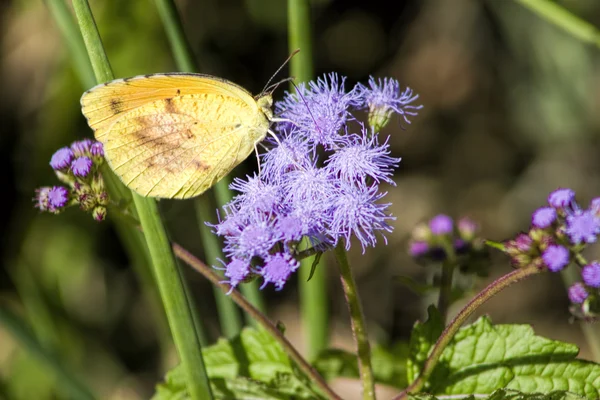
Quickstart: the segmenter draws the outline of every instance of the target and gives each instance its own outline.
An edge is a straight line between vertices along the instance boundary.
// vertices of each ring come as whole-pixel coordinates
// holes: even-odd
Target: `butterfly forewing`
[[[250,94],[235,84],[202,75],[175,74],[171,75],[154,75],[110,82],[96,87],[85,93],[82,99],[82,110],[90,125],[94,129],[96,138],[104,144],[106,158],[114,171],[128,187],[145,196],[169,198],[187,198],[201,194],[225,175],[250,154],[256,141],[263,139],[268,129],[268,121]]]

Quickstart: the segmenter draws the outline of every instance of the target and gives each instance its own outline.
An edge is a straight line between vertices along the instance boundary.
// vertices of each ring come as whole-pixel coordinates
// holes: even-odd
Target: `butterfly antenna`
[[[320,128],[306,100],[299,89],[297,85],[292,81],[291,83],[294,87],[296,91],[296,94],[300,97],[307,108],[307,110],[312,119],[315,124],[316,129],[321,133],[322,133]]]
[[[272,84],[264,89],[263,93],[271,93],[275,91],[280,84],[287,82],[294,82],[292,81],[296,78],[294,77],[287,77],[273,84]]]
[[[301,50],[297,49],[292,52],[284,62],[275,72],[267,82],[265,86],[265,89],[263,89],[262,93],[265,93],[267,88],[271,82],[279,73],[283,68],[284,66],[288,64],[292,57],[296,55],[296,54]]]

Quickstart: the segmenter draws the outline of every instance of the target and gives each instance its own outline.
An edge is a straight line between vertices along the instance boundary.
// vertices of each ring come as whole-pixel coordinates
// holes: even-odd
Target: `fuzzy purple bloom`
[[[86,177],[91,171],[93,164],[92,160],[87,157],[83,156],[75,159],[71,164],[71,170],[74,176],[79,177]]]
[[[326,162],[330,173],[341,178],[349,182],[353,182],[358,180],[365,182],[366,177],[369,177],[378,183],[384,181],[395,186],[395,184],[391,177],[394,170],[398,165],[401,159],[390,157],[389,144],[388,145],[389,136],[381,146],[378,141],[378,135],[362,127],[361,135],[352,134],[347,136],[347,143],[338,150],[333,153]]]
[[[251,271],[249,262],[234,258],[226,266],[224,275],[229,279],[228,282],[231,286],[231,291],[249,275]]]
[[[571,302],[575,304],[582,304],[586,300],[589,295],[585,287],[581,282],[577,282],[570,287],[568,291],[568,296]]]
[[[68,147],[63,147],[55,152],[52,157],[50,162],[50,166],[55,170],[61,170],[65,169],[69,167],[74,157],[73,151]]]
[[[304,84],[300,84],[296,93],[286,92],[283,100],[275,104],[276,112],[280,117],[293,121],[293,125],[297,127],[300,135],[314,146],[319,144],[328,149],[333,148],[335,144],[344,140],[340,132],[351,115],[348,109],[356,103],[355,92],[346,93],[344,89],[345,76],[340,78],[335,72],[329,75],[309,83],[308,87]]]
[[[301,219],[293,216],[285,216],[280,218],[277,222],[275,226],[275,230],[280,238],[286,242],[299,241],[302,237],[304,233],[303,224]]]
[[[296,134],[298,130],[293,130],[280,138],[281,145],[275,146],[262,156],[263,160],[261,176],[268,182],[273,183],[279,183],[285,178],[285,174],[291,171],[310,167],[314,164],[309,155],[310,151],[309,145]],[[276,142],[269,137],[269,141],[272,145]]]
[[[557,245],[550,245],[542,254],[542,258],[545,264],[549,270],[553,272],[557,272],[561,270],[568,265],[570,261],[569,256],[569,250],[563,246]]]
[[[289,254],[276,253],[278,254],[267,257],[264,265],[258,272],[263,276],[264,282],[260,289],[263,289],[269,282],[275,285],[276,290],[281,290],[283,286],[292,273],[299,269],[300,263]]]
[[[422,256],[426,254],[429,250],[429,246],[427,242],[421,241],[414,241],[410,243],[409,248],[409,253],[412,257],[417,258]]]
[[[397,80],[391,78],[377,79],[370,77],[368,83],[368,87],[362,84],[357,84],[355,89],[357,98],[363,108],[369,109],[369,122],[377,131],[387,123],[393,112],[397,113],[403,117],[405,122],[410,124],[409,116],[417,116],[416,110],[420,110],[423,105],[410,105],[420,96],[413,94],[412,90],[408,87],[403,93]]]
[[[532,216],[532,225],[538,228],[543,229],[547,228],[552,225],[552,224],[556,219],[557,215],[555,209],[550,207],[542,207],[535,211]]]
[[[595,288],[600,288],[600,263],[596,262],[592,262],[592,263],[584,266],[581,273],[584,283],[589,286]]]
[[[248,260],[255,256],[266,258],[272,246],[276,243],[276,239],[270,226],[265,222],[259,222],[246,226],[239,236],[237,247],[234,251],[233,254],[239,258]]]
[[[550,193],[548,198],[548,202],[552,207],[557,208],[563,208],[571,205],[574,200],[575,196],[575,192],[573,190],[566,188],[560,188]]]
[[[100,158],[104,157],[104,153],[103,146],[101,142],[94,142],[90,147],[89,153],[90,151],[91,156]]]
[[[600,219],[590,211],[575,210],[576,211],[568,215],[566,219],[567,224],[566,228],[566,232],[572,243],[576,244],[585,243],[595,243],[597,234],[600,232]]]
[[[89,154],[91,147],[94,143],[95,142],[89,139],[82,139],[84,140],[74,142],[71,144],[71,148],[73,152],[76,157],[80,157],[89,155]]]
[[[234,198],[232,203],[240,208],[251,208],[259,212],[267,213],[274,212],[281,199],[280,187],[263,182],[259,177],[253,177],[247,176],[247,181],[237,178],[229,185],[230,189],[235,190],[241,193]]]
[[[441,214],[434,217],[430,220],[429,225],[431,232],[435,235],[446,235],[452,233],[453,227],[453,222],[452,218],[443,214]]]
[[[43,187],[36,190],[36,195],[34,199],[36,203],[35,207],[42,211],[46,211],[54,213],[57,213],[68,204],[69,198],[69,192],[67,188],[60,186],[55,186],[51,187]]]
[[[590,209],[591,213],[592,211],[596,216],[600,217],[600,197],[598,197],[591,200],[589,209]]]

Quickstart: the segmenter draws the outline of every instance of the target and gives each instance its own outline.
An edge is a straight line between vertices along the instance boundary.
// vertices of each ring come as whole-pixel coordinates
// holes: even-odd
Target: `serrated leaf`
[[[439,312],[433,305],[428,308],[428,319],[424,323],[417,321],[411,333],[409,345],[409,356],[407,362],[407,380],[410,385],[418,376],[428,355],[430,350],[441,334],[444,328],[444,323]]]
[[[500,389],[487,396],[477,396],[465,394],[464,397],[460,395],[454,395],[450,398],[454,400],[537,400],[586,400],[582,397],[565,391],[557,391],[549,393],[522,393],[514,390]],[[418,393],[416,394],[411,394],[407,397],[412,400],[443,400],[448,398],[448,396],[436,396],[424,393]]]
[[[500,388],[513,389],[525,393],[549,393],[559,391],[566,391],[592,399],[598,399],[600,395],[600,365],[575,359],[579,351],[577,346],[536,336],[529,325],[499,325],[493,326],[488,318],[482,317],[475,323],[460,330],[445,350],[425,387],[427,393],[457,395],[468,393],[489,394]]]
[[[277,342],[266,331],[249,328],[245,328],[239,336],[231,340],[221,339],[215,344],[203,349],[203,355],[208,374],[215,399],[263,399],[267,400],[276,399],[318,399],[322,397],[312,389],[310,382],[300,373]],[[167,373],[164,383],[157,385],[157,390],[152,400],[186,400],[190,397],[185,386],[185,376],[183,371],[180,367],[176,367]]]
[[[399,342],[389,349],[379,345],[372,346],[372,366],[376,382],[400,388],[407,387],[406,374],[406,361],[408,357],[408,344],[403,342]],[[322,352],[313,364],[317,370],[327,381],[338,377],[359,378],[359,373],[356,355],[339,349],[329,349]]]

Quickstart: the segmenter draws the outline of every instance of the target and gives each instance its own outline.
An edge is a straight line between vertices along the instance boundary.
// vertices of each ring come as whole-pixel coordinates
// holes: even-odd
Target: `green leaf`
[[[311,267],[307,281],[310,281],[312,278],[318,265],[323,254],[322,252],[317,252],[319,253],[316,253],[312,264]]]
[[[428,320],[422,324],[419,320],[412,329],[409,345],[409,356],[407,362],[407,379],[409,384],[413,382],[418,376],[429,353],[432,347],[440,336],[444,328],[444,323],[440,314],[434,306],[428,307]]]
[[[482,317],[475,323],[460,330],[444,351],[436,367],[429,378],[425,388],[427,392],[437,394],[458,395],[467,393],[490,394],[499,388],[513,389],[525,393],[566,391],[592,399],[598,399],[600,395],[600,365],[585,361],[575,359],[579,351],[577,346],[536,336],[529,325],[499,325],[493,326],[488,318]]]
[[[548,393],[522,393],[514,390],[500,389],[487,396],[479,396],[465,394],[464,397],[457,395],[450,397],[454,400],[584,400],[586,399],[575,394],[563,391],[556,391]],[[420,393],[415,394],[411,394],[407,397],[412,400],[441,400],[448,399],[450,396],[435,396],[430,394]]]
[[[298,370],[277,342],[266,331],[246,328],[235,338],[231,340],[221,339],[215,344],[202,350],[204,361],[207,368],[211,386],[215,399],[291,399],[322,399],[321,395],[314,391],[309,381]],[[190,398],[185,386],[185,378],[182,369],[178,366],[167,373],[165,382],[157,386],[156,392],[152,400],[186,400]]]

